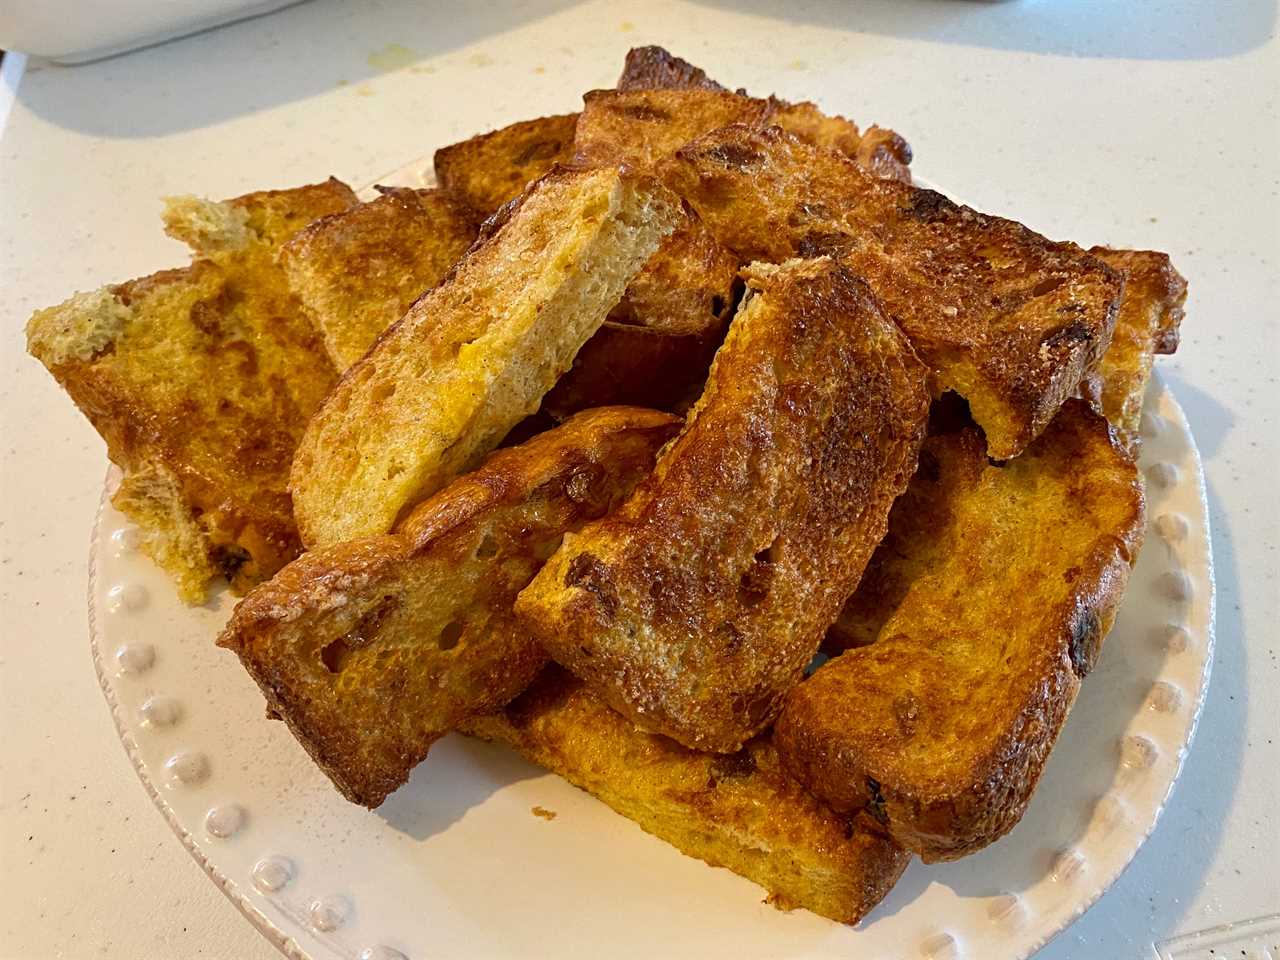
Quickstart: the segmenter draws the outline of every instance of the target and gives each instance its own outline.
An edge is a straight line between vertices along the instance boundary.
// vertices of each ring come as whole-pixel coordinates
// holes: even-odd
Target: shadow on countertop
[[[1217,59],[1241,54],[1265,44],[1276,28],[1277,0],[1173,0],[1157,9],[1152,4],[1093,0],[859,0],[781,4],[767,0],[695,0],[702,4],[789,23],[796,23],[938,43],[1068,57],[1174,61]]]
[[[356,88],[379,75],[401,70],[420,75],[425,86],[437,69],[428,62],[491,39],[501,42],[501,35],[574,6],[577,0],[544,0],[467,6],[411,0],[382,0],[376,3],[344,3],[339,0],[312,0],[269,13],[81,65],[68,66],[32,59],[17,91],[17,101],[39,117],[60,127],[101,138],[132,139],[155,137],[200,128],[318,96],[340,86]],[[113,104],[146,100],[146,112],[105,111],[95,92],[110,89]],[[489,53],[472,52],[467,65],[478,70],[494,62],[503,48],[494,45]],[[548,50],[548,63],[571,53],[570,49]],[[618,41],[617,70],[627,47],[625,38]]]
[[[1226,505],[1210,479],[1206,478],[1216,597],[1214,622],[1215,644],[1214,662],[1195,737],[1157,827],[1109,893],[1089,910],[1092,931],[1108,928],[1119,932],[1148,929],[1152,944],[1177,933],[1215,865],[1245,763],[1247,716],[1261,705],[1250,704],[1247,680],[1249,669],[1244,623],[1241,571],[1236,558],[1237,533],[1230,525]],[[1183,408],[1204,462],[1212,461],[1234,423],[1229,411],[1212,397],[1191,386],[1168,364],[1161,373]],[[1035,955],[1035,960],[1068,960],[1088,954],[1088,945],[1066,932]]]
[[[479,67],[504,53],[504,34],[582,4],[580,0],[528,0],[463,6],[402,0],[350,5],[336,0],[313,0],[276,12],[115,57],[69,68],[33,60],[18,91],[18,101],[38,116],[61,127],[112,139],[160,136],[212,124],[318,95],[338,85],[356,85],[394,69],[429,75],[435,68],[423,63],[492,39],[492,53],[472,52],[470,65]],[[691,0],[697,4],[775,21],[781,26],[811,26],[939,44],[1078,58],[1194,61],[1230,57],[1248,52],[1267,41],[1275,25],[1277,0],[1171,0],[1157,15],[1148,4],[1104,1],[1088,3],[1041,0],[829,0],[782,5],[765,0]],[[618,66],[627,47],[644,35],[659,35],[675,52],[688,54],[715,39],[697,36],[661,13],[619,4],[609,15],[636,20],[637,32],[616,36]],[[146,97],[148,111],[134,114],[103,110],[95,91],[113,87],[113,101],[127,103],[130,84]],[[555,61],[579,52],[568,46],[547,50],[548,71],[555,73]],[[58,85],[44,83],[35,74],[59,72]],[[616,72],[613,66],[598,82],[608,84]]]

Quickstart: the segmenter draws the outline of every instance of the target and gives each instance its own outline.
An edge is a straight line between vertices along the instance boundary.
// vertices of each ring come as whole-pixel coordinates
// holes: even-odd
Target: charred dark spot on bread
[[[1070,346],[1077,343],[1088,342],[1092,337],[1092,333],[1087,325],[1079,321],[1073,321],[1047,334],[1041,339],[1042,347],[1051,350],[1061,346]]]
[[[1076,676],[1083,679],[1089,672],[1096,660],[1102,637],[1102,626],[1097,610],[1090,605],[1078,611],[1073,621],[1068,652],[1073,670]]]
[[[726,143],[711,148],[705,152],[703,156],[727,168],[738,170],[745,170],[762,162],[764,158],[762,153],[738,144]]]
[[[807,258],[838,254],[850,245],[851,239],[844,233],[816,230],[812,230],[797,240],[797,253],[800,257]]]
[[[1066,277],[1059,275],[1044,278],[1033,287],[1031,292],[1033,296],[1038,297],[1047,295],[1060,287],[1066,282]]]
[[[865,781],[868,797],[868,801],[865,809],[880,824],[887,825],[889,820],[886,808],[886,801],[881,789],[881,785],[875,778],[867,777]]]
[[[955,215],[961,208],[947,197],[935,191],[921,188],[913,191],[903,211],[907,216],[926,223],[947,219]]]
[[[565,587],[577,587],[595,597],[605,614],[611,617],[616,613],[618,605],[618,596],[612,583],[608,567],[597,557],[587,552],[574,557],[565,574],[564,583]]]
[[[618,105],[614,108],[617,113],[631,119],[656,122],[663,122],[671,119],[671,114],[666,110],[643,103],[626,103]]]
[[[723,653],[727,656],[732,656],[742,647],[743,637],[741,630],[731,622],[726,622],[720,626],[719,631],[723,639]]]
[[[228,582],[234,582],[238,573],[251,558],[247,550],[234,544],[227,544],[214,547],[211,551],[211,558],[215,566]]]
[[[721,781],[746,777],[755,773],[757,769],[757,763],[749,747],[730,754],[717,755],[711,760],[710,769],[710,780],[713,787]]]

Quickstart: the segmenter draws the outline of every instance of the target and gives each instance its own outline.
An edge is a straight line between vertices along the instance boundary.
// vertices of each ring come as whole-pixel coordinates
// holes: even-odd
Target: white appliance
[[[67,64],[84,63],[282,8],[300,0],[108,0],[3,0],[0,4],[0,49],[20,52]]]

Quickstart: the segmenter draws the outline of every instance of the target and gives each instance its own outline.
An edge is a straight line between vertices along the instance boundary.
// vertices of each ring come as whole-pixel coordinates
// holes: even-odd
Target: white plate
[[[291,958],[550,957],[1027,957],[1081,914],[1114,881],[1153,829],[1192,739],[1212,660],[1214,590],[1204,483],[1198,454],[1179,404],[1157,376],[1146,395],[1141,466],[1147,478],[1149,531],[1117,622],[1061,736],[1025,818],[1007,838],[964,861],[929,867],[915,861],[885,901],[856,929],[799,910],[786,914],[762,903],[763,890],[730,872],[684,857],[585,794],[496,746],[451,736],[440,742],[406,785],[374,813],[345,802],[281,724],[265,721],[263,698],[234,656],[212,645],[235,600],[225,592],[200,609],[181,605],[164,574],[136,550],[136,533],[105,497],[91,546],[90,617],[93,657],[122,741],[146,789],[189,851],[244,914]],[[381,182],[421,183],[419,164]],[[535,805],[558,813],[553,821],[532,815]]]

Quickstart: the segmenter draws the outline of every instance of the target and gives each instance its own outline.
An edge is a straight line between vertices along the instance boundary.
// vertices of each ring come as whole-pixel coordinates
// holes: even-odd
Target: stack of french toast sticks
[[[244,595],[217,643],[236,653],[283,721],[347,799],[376,807],[450,730],[503,743],[591,793],[681,851],[754,879],[777,905],[856,923],[884,896],[909,862],[957,859],[998,839],[1018,822],[1115,614],[1143,536],[1143,485],[1135,464],[1140,410],[1154,355],[1176,350],[1186,286],[1164,254],[1061,243],[911,184],[909,147],[899,135],[794,103],[727,90],[690,64],[654,47],[631,50],[617,88],[587,93],[580,113],[523,122],[436,152],[437,189],[387,188],[367,203],[338,181],[221,201],[169,200],[165,228],[195,251],[190,265],[80,295],[31,318],[28,344],[100,432],[124,477],[114,498],[187,600],[198,603],[218,576]]]

